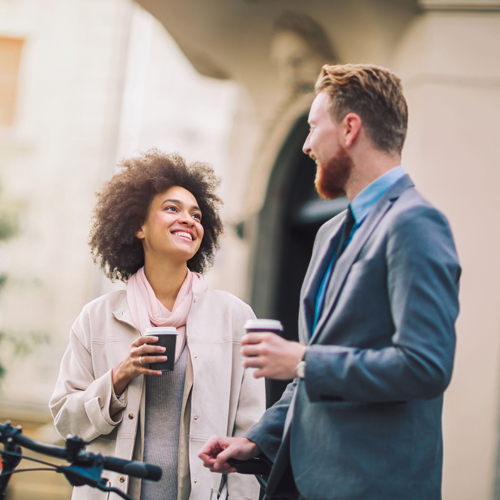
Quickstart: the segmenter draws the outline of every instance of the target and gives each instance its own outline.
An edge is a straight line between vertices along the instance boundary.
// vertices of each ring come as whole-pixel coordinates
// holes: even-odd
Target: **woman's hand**
[[[161,371],[152,370],[147,367],[147,363],[156,363],[166,361],[167,357],[159,354],[165,352],[165,348],[161,346],[151,345],[158,341],[158,337],[152,336],[142,336],[131,344],[131,348],[128,355],[125,359],[112,369],[112,380],[114,389],[116,396],[121,395],[132,379],[137,377],[142,374],[149,375],[162,375]],[[156,354],[154,357],[152,354]]]

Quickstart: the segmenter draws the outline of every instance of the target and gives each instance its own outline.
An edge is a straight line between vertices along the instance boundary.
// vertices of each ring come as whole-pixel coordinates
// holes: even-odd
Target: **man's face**
[[[322,92],[316,96],[311,107],[308,121],[311,129],[303,147],[303,151],[315,160],[317,167],[315,185],[318,192],[324,199],[333,199],[345,194],[345,185],[350,176],[352,168],[352,161],[340,141],[342,126],[333,121],[330,111],[330,101],[328,95]]]

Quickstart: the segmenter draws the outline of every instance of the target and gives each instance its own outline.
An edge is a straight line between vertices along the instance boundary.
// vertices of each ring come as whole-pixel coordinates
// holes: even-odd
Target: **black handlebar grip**
[[[133,477],[155,481],[159,481],[162,476],[162,470],[160,467],[150,464],[137,461],[132,461],[124,460],[112,457],[104,457],[104,469],[128,475]]]
[[[237,459],[232,458],[227,461],[232,467],[236,468],[237,472],[241,474],[249,474],[267,476],[269,475],[271,470],[271,466],[260,458],[255,457],[251,459],[242,461]]]

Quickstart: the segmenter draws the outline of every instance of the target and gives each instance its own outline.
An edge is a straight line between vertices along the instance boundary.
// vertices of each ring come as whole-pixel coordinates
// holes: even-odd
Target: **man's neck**
[[[345,186],[346,196],[350,202],[364,189],[370,184],[383,175],[393,169],[401,165],[401,155],[388,155],[387,153],[372,149],[364,154],[360,155],[356,158],[353,158],[353,165],[351,174]]]

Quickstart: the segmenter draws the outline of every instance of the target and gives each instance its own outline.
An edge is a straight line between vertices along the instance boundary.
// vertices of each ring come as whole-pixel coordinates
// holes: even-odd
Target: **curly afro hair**
[[[89,237],[89,243],[94,261],[102,268],[106,276],[112,280],[118,279],[125,282],[144,264],[144,253],[142,242],[135,236],[147,218],[152,201],[155,196],[175,186],[181,187],[187,190],[195,197],[203,215],[202,222],[204,233],[200,248],[193,258],[187,262],[188,268],[192,271],[201,273],[212,264],[215,253],[219,247],[218,240],[223,231],[223,225],[218,212],[222,202],[215,192],[220,182],[209,165],[201,163],[187,164],[183,158],[176,154],[166,154],[157,149],[151,149],[136,156],[123,160],[120,165],[121,170],[112,177],[97,195],[98,200],[93,213],[93,224]]]

